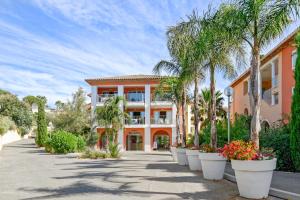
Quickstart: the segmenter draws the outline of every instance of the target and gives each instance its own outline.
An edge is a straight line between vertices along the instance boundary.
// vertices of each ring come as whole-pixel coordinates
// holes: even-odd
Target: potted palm
[[[271,149],[262,149],[259,153],[256,149],[256,146],[254,142],[248,142],[237,140],[238,141],[233,141],[229,144],[224,146],[224,147],[221,151],[223,156],[230,160],[232,164],[232,168],[234,169],[239,192],[242,197],[250,198],[255,199],[259,199],[268,197],[273,171],[276,167],[276,159]]]
[[[225,167],[226,165],[226,158],[225,158],[219,153],[217,149],[207,144],[205,144],[201,146],[199,154],[199,159],[201,160],[201,164],[204,178],[210,180],[219,180],[223,179]]]

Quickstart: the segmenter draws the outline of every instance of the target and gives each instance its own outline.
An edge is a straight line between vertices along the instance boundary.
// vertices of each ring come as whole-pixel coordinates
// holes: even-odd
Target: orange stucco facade
[[[262,95],[261,108],[261,121],[264,121],[271,125],[277,122],[286,122],[287,119],[291,111],[292,95],[292,90],[295,84],[294,75],[294,71],[292,65],[292,55],[295,50],[295,44],[294,39],[297,32],[294,32],[266,55],[266,56],[262,58],[260,71],[261,71],[262,90],[261,97]],[[238,78],[232,82],[231,86],[234,92],[233,92],[231,108],[231,119],[234,119],[235,114],[251,114],[248,91],[247,86],[249,79],[250,71],[248,70]]]

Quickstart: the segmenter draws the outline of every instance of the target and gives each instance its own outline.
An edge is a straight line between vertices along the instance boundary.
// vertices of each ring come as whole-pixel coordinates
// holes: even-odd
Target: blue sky
[[[47,97],[49,105],[53,105],[56,100],[66,100],[79,87],[83,87],[88,93],[90,89],[83,79],[94,77],[130,74],[150,74],[154,65],[160,60],[169,58],[166,46],[166,38],[165,34],[167,27],[175,24],[195,9],[201,14],[210,4],[217,6],[221,1],[197,0],[172,0],[168,1],[164,0],[111,0],[107,1],[75,0],[0,0],[0,88],[8,90],[20,97],[28,95],[43,95]],[[223,80],[222,75],[217,75],[217,88],[222,90],[231,81]],[[283,37],[300,25],[299,20],[285,31]],[[276,44],[278,40],[265,49],[266,51]]]

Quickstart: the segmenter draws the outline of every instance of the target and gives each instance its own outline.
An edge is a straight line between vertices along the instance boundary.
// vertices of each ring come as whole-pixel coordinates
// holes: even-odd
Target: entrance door
[[[143,149],[143,141],[141,135],[138,133],[130,133],[127,137],[127,150],[130,151],[142,151]]]

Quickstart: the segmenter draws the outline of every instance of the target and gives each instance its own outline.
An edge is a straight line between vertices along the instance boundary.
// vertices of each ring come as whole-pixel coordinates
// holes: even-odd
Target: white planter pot
[[[240,196],[255,199],[259,199],[268,197],[268,195],[272,179],[273,171],[276,167],[276,163],[277,159],[273,159],[271,160],[251,160],[247,161],[241,160],[232,160],[232,167],[235,171],[235,175],[237,183]]]
[[[174,161],[177,162],[177,158],[176,147],[170,147],[171,153]]]
[[[201,153],[200,151],[199,156],[199,157],[201,161],[202,169],[204,178],[210,180],[219,180],[223,179],[226,162],[226,158],[225,158],[221,155],[218,153]]]
[[[199,156],[199,150],[191,150],[187,149],[186,152],[188,163],[190,170],[194,171],[198,171],[202,170],[201,163]]]
[[[179,165],[188,165],[188,163],[186,153],[186,149],[182,148],[176,148],[177,161]]]

